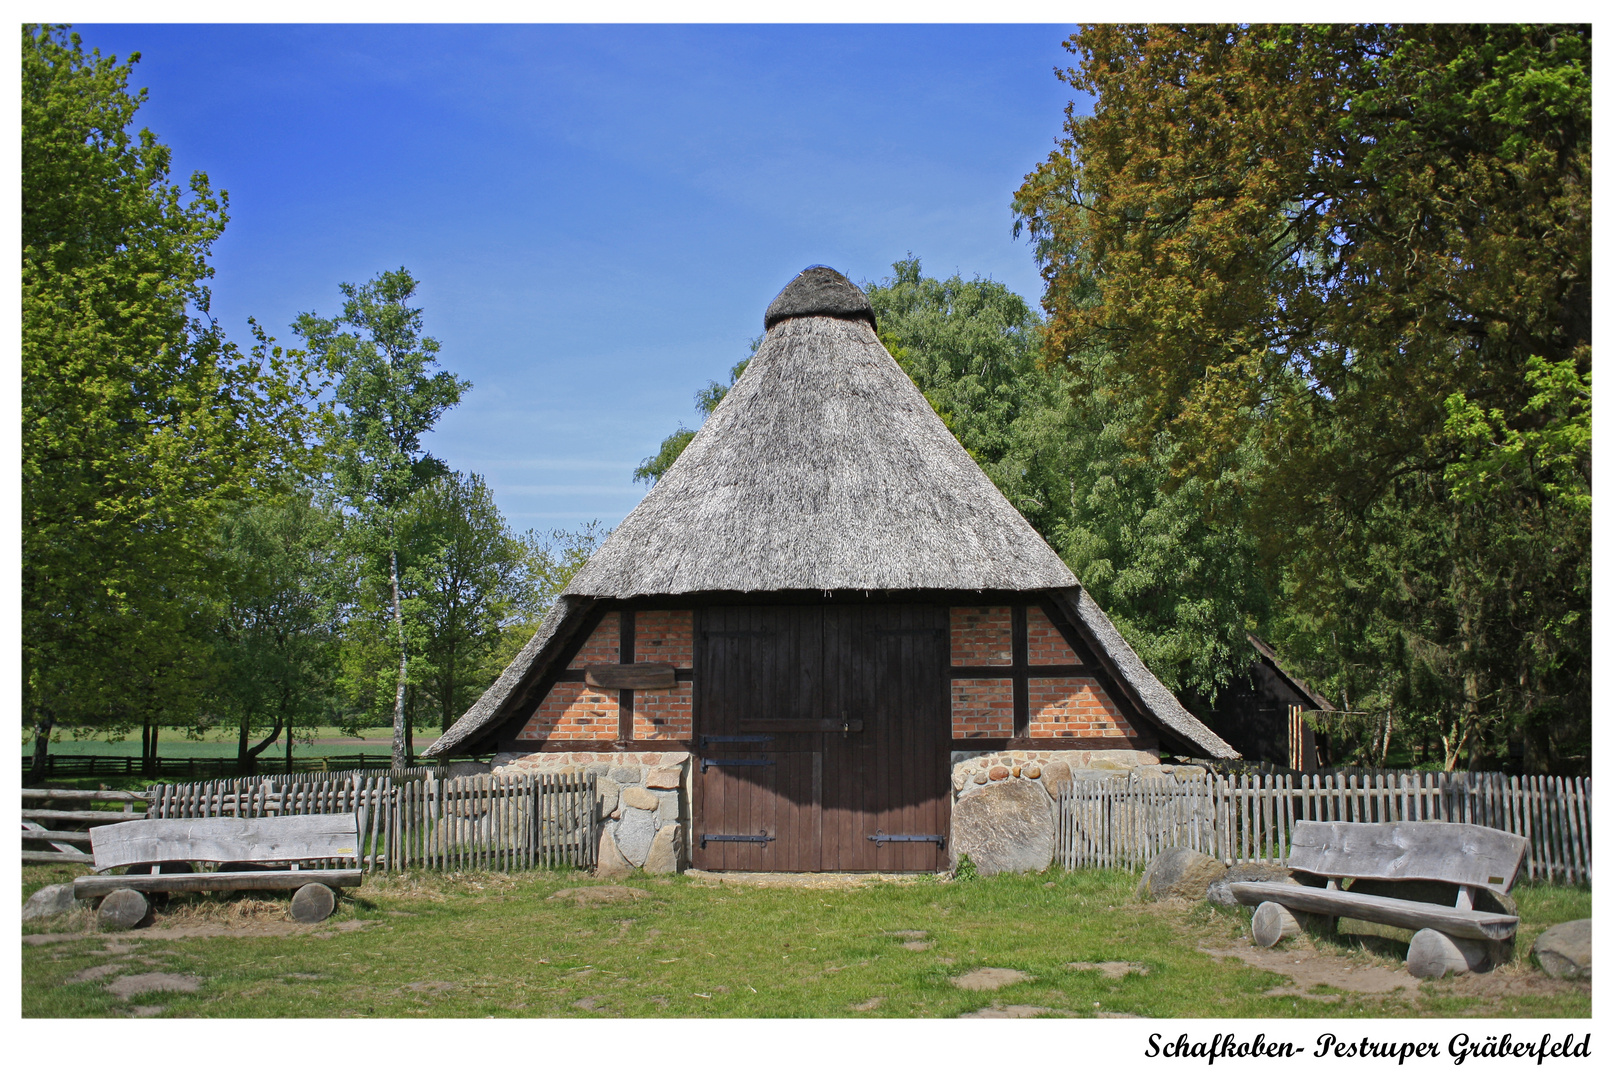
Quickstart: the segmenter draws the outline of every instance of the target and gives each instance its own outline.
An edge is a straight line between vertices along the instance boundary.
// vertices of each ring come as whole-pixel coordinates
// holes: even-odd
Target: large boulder
[[[658,829],[655,813],[644,809],[628,808],[623,810],[621,818],[615,830],[615,837],[620,854],[633,865],[639,866],[644,863]]]
[[[1205,897],[1211,905],[1223,907],[1244,907],[1233,895],[1230,887],[1233,882],[1286,882],[1292,880],[1286,866],[1248,862],[1236,864],[1224,870],[1206,889]]]
[[[620,854],[612,829],[604,828],[601,833],[595,875],[604,878],[617,878],[627,876],[636,868]]]
[[[648,874],[674,874],[680,871],[681,841],[681,828],[679,824],[668,824],[659,829],[650,846],[643,868]]]
[[[1582,919],[1555,925],[1539,935],[1532,949],[1532,953],[1544,971],[1558,978],[1577,979],[1590,979],[1592,970],[1591,949],[1591,919]]]
[[[1072,780],[1071,766],[1063,761],[1052,761],[1044,767],[1039,778],[1040,782],[1051,797],[1055,800],[1069,793]]]
[[[31,895],[21,909],[21,920],[26,921],[52,917],[82,910],[88,906],[87,901],[75,899],[73,895],[73,887],[71,883],[46,885]]]
[[[950,846],[953,866],[964,854],[983,877],[1005,872],[1041,871],[1051,864],[1055,842],[1055,830],[1048,798],[1040,783],[1021,779],[970,787],[961,794],[952,811]]]
[[[1194,901],[1205,899],[1211,884],[1223,875],[1227,868],[1222,862],[1188,847],[1174,847],[1163,850],[1150,862],[1137,887],[1137,898],[1150,900],[1179,899]]]

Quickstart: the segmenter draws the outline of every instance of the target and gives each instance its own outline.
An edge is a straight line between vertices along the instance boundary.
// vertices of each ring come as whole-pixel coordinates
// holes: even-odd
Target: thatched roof
[[[533,673],[543,673],[598,599],[697,593],[920,590],[1042,592],[1057,599],[1119,681],[1153,720],[1212,757],[1237,754],[1191,715],[1142,663],[1063,562],[974,463],[877,339],[871,307],[858,288],[828,267],[811,267],[786,287],[767,309],[767,336],[746,369],[684,452],[578,574],[530,643],[475,705],[426,751],[428,755],[449,754],[502,721],[504,711]]]
[[[864,294],[835,271],[814,267],[797,277],[770,305],[767,336],[744,372],[682,454],[567,587],[571,595],[621,598],[717,591],[968,589],[1027,590],[1075,587],[1074,574],[982,472],[878,340]]]
[[[1156,722],[1209,757],[1218,758],[1240,758],[1240,754],[1183,707],[1175,695],[1152,674],[1102,610],[1083,588],[1078,587],[1058,593],[1059,606],[1075,619],[1101,661],[1137,700],[1141,708]]]

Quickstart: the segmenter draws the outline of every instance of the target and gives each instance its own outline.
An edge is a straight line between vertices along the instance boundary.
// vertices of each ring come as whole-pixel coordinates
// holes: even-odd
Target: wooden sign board
[[[588,686],[606,689],[626,689],[635,690],[668,689],[676,686],[675,668],[669,664],[649,663],[633,663],[610,665],[590,665],[585,668],[585,682]]]

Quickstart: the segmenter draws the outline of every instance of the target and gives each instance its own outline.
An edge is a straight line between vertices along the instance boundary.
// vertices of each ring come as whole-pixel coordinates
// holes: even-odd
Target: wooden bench
[[[1486,970],[1510,951],[1519,921],[1517,916],[1475,909],[1479,888],[1506,893],[1512,886],[1528,842],[1522,837],[1484,826],[1435,822],[1356,823],[1297,821],[1287,867],[1328,879],[1325,888],[1285,882],[1233,882],[1229,888],[1240,903],[1257,906],[1251,928],[1255,942],[1265,948],[1297,932],[1306,913],[1351,918],[1415,931],[1406,965],[1413,975],[1429,977],[1466,970]],[[1345,879],[1376,881],[1428,881],[1456,887],[1456,900],[1452,906],[1349,891],[1341,886]]]
[[[319,922],[332,912],[338,888],[361,885],[362,870],[305,868],[300,864],[321,860],[357,858],[360,834],[354,814],[313,814],[248,818],[232,817],[143,819],[90,828],[89,832],[96,875],[75,878],[73,890],[75,898],[107,897],[122,889],[140,894],[245,890],[296,890],[291,910],[298,921]],[[164,864],[177,863],[212,863],[230,867],[209,872],[163,873]],[[145,866],[148,873],[107,874],[110,869]],[[138,907],[144,916],[144,899]]]

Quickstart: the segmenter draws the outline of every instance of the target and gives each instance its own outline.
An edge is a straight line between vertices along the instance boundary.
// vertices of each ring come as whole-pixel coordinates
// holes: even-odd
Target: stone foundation
[[[1037,868],[1032,846],[1047,845],[1046,862],[1050,863],[1057,827],[1057,797],[1075,777],[1142,773],[1176,775],[1190,768],[1161,765],[1154,751],[1054,749],[1050,750],[952,751],[950,776],[953,806],[967,796],[973,800],[972,812],[953,813],[950,844],[952,862],[963,853],[989,871]],[[693,756],[685,752],[508,752],[495,755],[490,770],[496,774],[527,772],[594,775],[597,779],[598,872],[606,876],[640,867],[650,873],[676,873],[691,864]]]
[[[597,785],[598,873],[608,877],[640,867],[651,873],[677,873],[690,863],[691,779],[690,754],[683,752],[539,752],[497,754],[492,763],[492,773],[536,772],[595,776]]]
[[[1051,750],[951,751],[953,807],[962,804],[961,812],[953,809],[950,844],[952,865],[964,854],[983,872],[1042,869],[1055,857],[1058,817],[1057,798],[1075,777],[1137,774],[1172,775],[1178,767],[1159,764],[1157,752],[1130,750]],[[1044,845],[1044,862],[1036,849]]]

